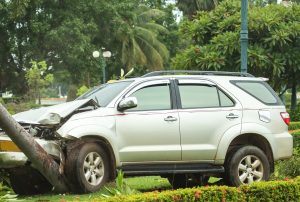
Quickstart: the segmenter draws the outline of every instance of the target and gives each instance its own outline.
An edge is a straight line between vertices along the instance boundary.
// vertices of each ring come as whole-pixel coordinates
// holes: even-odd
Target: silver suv
[[[167,178],[174,187],[184,187],[194,183],[205,184],[210,176],[222,176],[230,185],[237,186],[244,184],[250,184],[256,181],[268,180],[270,173],[274,171],[274,161],[291,157],[293,144],[292,136],[288,132],[289,116],[282,102],[263,78],[256,78],[249,74],[224,72],[172,71],[151,72],[143,77],[123,80],[99,86],[88,92],[74,101],[59,105],[32,110],[17,114],[13,117],[25,127],[44,149],[61,163],[74,192],[84,193],[97,191],[107,181],[114,179],[117,170],[121,169],[127,176],[148,175],[159,175]],[[11,183],[15,191],[20,194],[29,194],[50,190],[51,186],[32,166],[25,155],[2,133],[0,144],[0,167],[5,168],[10,175]]]

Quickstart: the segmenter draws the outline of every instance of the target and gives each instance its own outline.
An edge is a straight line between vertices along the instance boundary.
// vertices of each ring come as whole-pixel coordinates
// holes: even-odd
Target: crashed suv
[[[274,161],[291,157],[293,140],[287,130],[289,121],[289,116],[284,106],[276,94],[263,78],[256,78],[249,74],[224,72],[198,72],[164,71],[162,72],[153,72],[139,78],[128,79],[96,87],[74,101],[54,106],[35,109],[14,115],[15,119],[32,135],[43,148],[59,162],[72,186],[73,192],[84,193],[97,191],[105,183],[114,179],[117,170],[121,169],[127,176],[158,175],[168,178],[173,187],[184,187],[190,184],[203,184],[207,182],[209,176],[219,176],[224,178],[229,185],[237,186],[267,179],[274,170]],[[16,193],[27,194],[49,191],[53,187],[35,169],[29,160],[5,134],[1,131],[0,151],[0,167],[9,173],[11,184]]]

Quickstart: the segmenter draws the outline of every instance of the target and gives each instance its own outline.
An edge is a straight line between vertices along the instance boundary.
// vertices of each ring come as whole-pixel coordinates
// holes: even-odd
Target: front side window
[[[220,107],[225,107],[234,106],[234,104],[232,100],[215,86],[205,85],[196,85],[186,84],[182,84],[180,85],[179,86],[179,91],[181,99],[181,104],[183,109],[196,108],[201,108]]]
[[[148,86],[140,89],[131,94],[130,97],[136,97],[137,99],[137,107],[127,110],[128,111],[138,111],[159,110],[166,110],[171,109],[170,89],[169,84],[164,84],[162,85],[158,85]]]

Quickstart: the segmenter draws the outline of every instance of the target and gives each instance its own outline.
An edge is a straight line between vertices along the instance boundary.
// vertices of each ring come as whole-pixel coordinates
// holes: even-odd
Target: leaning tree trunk
[[[59,165],[54,160],[35,140],[20,124],[16,122],[13,118],[3,106],[0,102],[0,126],[12,140],[28,158],[34,165],[37,170],[54,186],[56,191],[61,192],[67,192],[68,189],[65,176],[59,172]]]

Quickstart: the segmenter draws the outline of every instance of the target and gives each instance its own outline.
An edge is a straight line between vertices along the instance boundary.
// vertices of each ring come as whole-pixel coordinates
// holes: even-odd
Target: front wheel
[[[74,192],[79,193],[88,193],[97,191],[108,181],[109,177],[109,173],[110,167],[107,154],[105,152],[98,144],[94,143],[85,143],[85,144],[78,146],[71,151],[68,156],[66,162],[66,174],[71,183],[72,188]]]
[[[25,195],[42,194],[47,193],[51,191],[53,186],[52,186],[40,172],[33,168],[28,166],[23,167],[15,168],[9,170],[9,177],[11,186],[15,193],[19,195]]]
[[[238,149],[233,153],[229,156],[229,160],[225,166],[226,168],[226,179],[229,184],[233,186],[239,186],[243,184],[251,184],[254,182],[256,182],[269,179],[270,171],[270,165],[268,160],[265,154],[262,150],[257,147],[253,146],[245,146]]]

